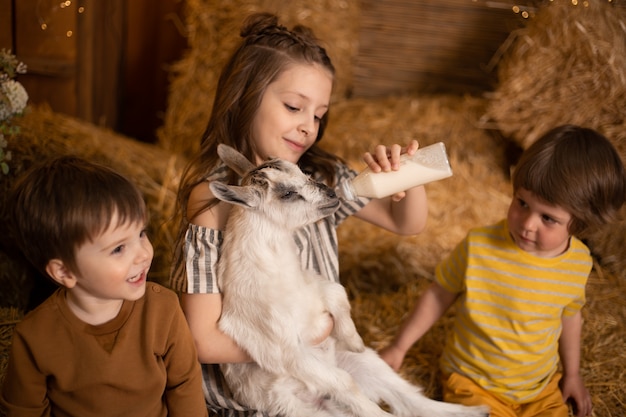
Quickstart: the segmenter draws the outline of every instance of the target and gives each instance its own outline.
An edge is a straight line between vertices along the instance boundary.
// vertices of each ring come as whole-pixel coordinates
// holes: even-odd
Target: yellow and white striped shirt
[[[556,371],[558,364],[558,343],[561,332],[561,319],[575,314],[585,304],[585,285],[592,266],[589,249],[579,240],[572,236],[567,252],[553,258],[541,258],[521,250],[510,237],[506,219],[495,225],[473,229],[468,235],[436,269],[436,280],[445,289],[459,295],[453,329],[449,334],[440,363],[443,372],[447,374],[454,372],[464,375],[485,389],[509,402],[522,403],[532,400],[547,384]]]

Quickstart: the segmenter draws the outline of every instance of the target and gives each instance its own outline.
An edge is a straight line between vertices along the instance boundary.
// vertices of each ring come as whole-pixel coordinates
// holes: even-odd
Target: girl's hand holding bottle
[[[373,153],[367,152],[363,155],[363,159],[373,173],[382,172],[388,172],[392,170],[398,170],[400,167],[400,155],[404,154],[413,155],[419,147],[417,140],[413,140],[404,148],[397,144],[392,145],[388,147],[384,145],[377,145]]]
[[[401,201],[406,195],[405,190],[437,180],[450,177],[452,173],[446,153],[445,145],[441,142],[419,149],[419,143],[413,139],[405,149],[397,144],[387,147],[379,144],[372,153],[368,152],[364,154],[363,159],[368,167],[351,181],[343,184],[339,191],[340,195],[346,199],[351,200],[355,199],[359,196],[373,198],[383,198],[391,195],[393,201]]]

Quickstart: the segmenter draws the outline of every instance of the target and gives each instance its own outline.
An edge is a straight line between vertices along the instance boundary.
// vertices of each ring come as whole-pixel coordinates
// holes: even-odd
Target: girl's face
[[[76,259],[77,271],[74,275],[74,285],[72,289],[72,296],[80,300],[85,304],[101,304],[111,301],[118,302],[122,300],[137,300],[144,295],[147,275],[153,258],[153,248],[145,232],[143,223],[129,222],[117,226],[117,216],[113,216],[111,226],[92,241],[88,241],[79,247],[76,252]]]
[[[570,235],[568,231],[568,226],[572,219],[570,213],[562,208],[545,202],[527,189],[519,188],[515,194],[508,211],[508,221],[510,234],[519,248],[536,256],[548,258],[560,255],[568,248]]]
[[[319,65],[297,64],[291,66],[267,87],[252,124],[253,148],[257,164],[270,157],[278,157],[296,164],[300,158],[315,142],[319,128],[321,119],[328,110],[332,87],[332,75],[325,69]]]

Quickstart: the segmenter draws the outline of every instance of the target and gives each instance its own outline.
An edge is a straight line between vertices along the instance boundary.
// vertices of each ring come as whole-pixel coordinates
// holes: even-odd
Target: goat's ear
[[[235,149],[227,145],[223,144],[219,144],[217,150],[218,154],[220,158],[226,165],[232,169],[238,174],[243,177],[247,172],[249,172],[255,168],[255,165],[239,152]]]
[[[215,181],[208,184],[214,196],[219,200],[249,208],[257,207],[259,204],[261,199],[259,194],[253,187],[247,187],[228,185],[219,181]]]

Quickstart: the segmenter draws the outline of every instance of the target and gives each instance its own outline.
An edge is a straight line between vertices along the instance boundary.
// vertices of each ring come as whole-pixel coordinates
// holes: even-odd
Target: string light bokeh
[[[54,18],[57,13],[69,12],[73,12],[73,4],[76,1],[68,0],[63,1],[53,0],[38,0],[36,8],[36,13],[39,26],[42,31],[48,31],[54,24]],[[495,1],[483,1],[487,7],[503,9],[509,9],[514,13],[525,19],[531,18],[539,6],[547,2],[562,1],[560,0],[546,0],[542,1],[530,1],[523,5],[517,4],[511,5],[511,2]],[[574,6],[590,7],[590,0],[564,0],[569,2]],[[85,6],[81,5],[76,8],[76,13],[81,14],[85,12]],[[72,29],[65,30],[65,36],[69,38],[75,35]],[[615,0],[604,0],[612,4]],[[472,2],[476,3],[480,0],[471,0]]]
[[[70,0],[61,1],[55,0],[38,0],[35,10],[39,28],[43,31],[49,31],[53,29],[55,25],[55,18],[60,13],[72,13],[83,14],[85,11],[85,6],[72,7],[77,3]],[[74,36],[74,31],[70,29],[65,29],[65,35],[68,39]]]

